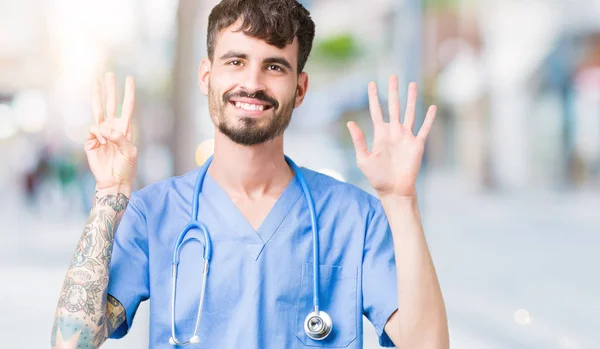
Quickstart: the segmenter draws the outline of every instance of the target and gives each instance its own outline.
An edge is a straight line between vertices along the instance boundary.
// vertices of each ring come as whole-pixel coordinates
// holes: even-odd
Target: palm
[[[137,151],[131,143],[131,116],[133,111],[135,87],[132,77],[127,79],[122,116],[116,119],[116,98],[114,76],[107,73],[107,83],[106,120],[102,104],[100,81],[95,82],[93,100],[96,123],[91,129],[86,141],[85,148],[90,168],[96,180],[98,187],[104,188],[122,184],[131,184],[135,178],[136,170],[136,155]],[[101,138],[105,138],[105,143],[101,142]]]
[[[384,122],[381,108],[377,95],[377,90],[374,83],[369,84],[369,99],[370,111],[374,127],[374,138],[372,149],[368,151],[362,130],[353,122],[348,125],[356,150],[357,164],[374,189],[381,195],[394,194],[404,196],[410,196],[414,195],[416,181],[421,164],[425,141],[435,117],[435,107],[430,108],[420,132],[415,136],[412,131],[414,125],[417,93],[417,88],[416,84],[409,85],[408,100],[404,122],[400,123],[400,106],[398,96],[398,84],[397,77],[391,76],[389,86],[389,105],[390,123]]]

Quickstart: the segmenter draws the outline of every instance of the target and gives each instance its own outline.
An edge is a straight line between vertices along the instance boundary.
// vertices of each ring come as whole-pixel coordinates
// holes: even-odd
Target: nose
[[[243,82],[242,81],[241,87],[245,89],[249,93],[251,94],[255,92],[265,90],[266,86],[264,82],[264,78],[263,73],[261,69],[257,67],[249,67],[246,71]]]

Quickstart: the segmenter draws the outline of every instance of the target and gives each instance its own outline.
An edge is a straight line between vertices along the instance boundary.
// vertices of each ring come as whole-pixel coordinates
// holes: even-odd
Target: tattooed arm
[[[129,189],[96,191],[89,219],[85,227],[65,278],[56,311],[51,343],[53,348],[98,348],[125,320],[125,310],[118,300],[107,294],[107,290],[114,237],[115,232],[128,202]]]
[[[96,192],[90,215],[65,278],[56,311],[51,341],[52,348],[98,348],[125,320],[125,311],[117,299],[107,295],[109,275],[115,232],[122,218],[129,199],[137,171],[137,149],[132,143],[131,117],[133,112],[135,96],[135,85],[132,77],[126,78],[125,91],[121,117],[116,117],[116,85],[114,73],[107,73],[105,79],[106,100],[102,95],[102,82],[96,78],[93,86],[92,103],[95,123],[91,126],[85,141],[85,151],[90,169],[96,180]]]

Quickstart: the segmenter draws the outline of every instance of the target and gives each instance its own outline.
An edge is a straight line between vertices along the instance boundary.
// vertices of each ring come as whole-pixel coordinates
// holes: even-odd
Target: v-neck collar
[[[207,172],[202,188],[202,192],[206,199],[221,216],[221,221],[228,225],[240,239],[248,248],[254,259],[257,260],[265,246],[275,233],[295,204],[303,195],[302,189],[297,174],[293,177],[262,222],[257,231],[253,228],[235,204],[227,194]],[[300,168],[307,182],[309,184],[315,173]]]

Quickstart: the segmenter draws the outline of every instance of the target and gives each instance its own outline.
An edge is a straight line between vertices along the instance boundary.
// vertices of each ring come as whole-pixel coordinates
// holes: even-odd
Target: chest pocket
[[[320,287],[320,309],[326,312],[331,316],[333,325],[332,330],[328,337],[322,340],[314,340],[307,336],[304,330],[304,321],[307,315],[314,310],[313,305],[313,264],[305,263],[302,268],[302,278],[296,314],[296,337],[306,346],[332,348],[346,347],[356,339],[358,323],[357,308],[357,277],[356,270],[350,267],[346,267],[322,265],[319,267],[320,277],[319,283]]]

